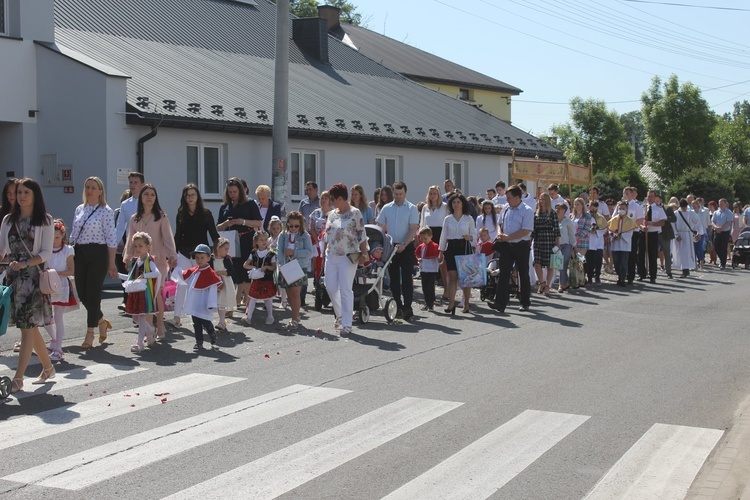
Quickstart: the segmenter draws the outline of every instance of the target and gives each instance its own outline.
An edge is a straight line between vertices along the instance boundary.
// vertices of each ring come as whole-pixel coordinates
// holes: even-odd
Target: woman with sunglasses
[[[221,231],[237,231],[239,242],[239,248],[232,257],[235,273],[233,278],[238,287],[237,294],[237,305],[241,306],[244,298],[249,290],[250,281],[243,265],[252,252],[254,231],[262,227],[263,222],[258,204],[248,199],[247,194],[241,179],[234,177],[227,182],[222,204],[219,210],[217,229]]]
[[[309,266],[309,261],[313,253],[311,237],[306,229],[304,217],[298,210],[287,214],[286,229],[278,237],[278,263],[279,269],[292,260],[297,260],[305,275],[301,278],[289,284],[281,271],[279,275],[279,286],[287,291],[287,299],[292,311],[292,318],[286,326],[287,329],[293,329],[299,326],[301,302],[301,287],[307,283],[306,271]]]

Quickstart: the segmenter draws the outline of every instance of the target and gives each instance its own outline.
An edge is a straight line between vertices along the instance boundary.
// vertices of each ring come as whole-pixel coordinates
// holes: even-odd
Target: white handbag
[[[279,268],[279,270],[287,284],[293,283],[303,278],[305,274],[297,260],[291,260]]]

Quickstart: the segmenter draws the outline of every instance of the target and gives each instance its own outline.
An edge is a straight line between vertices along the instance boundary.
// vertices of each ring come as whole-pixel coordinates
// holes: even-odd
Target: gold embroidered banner
[[[513,164],[513,178],[531,181],[538,181],[542,180],[555,181],[563,181],[565,178],[565,163],[545,161],[515,161]]]
[[[587,185],[592,184],[591,171],[590,167],[572,164],[568,164],[568,171],[567,180],[569,183],[583,185]]]

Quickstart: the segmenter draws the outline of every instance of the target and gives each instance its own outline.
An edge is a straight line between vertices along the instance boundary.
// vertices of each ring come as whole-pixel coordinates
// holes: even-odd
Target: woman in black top
[[[254,231],[262,227],[263,222],[258,205],[253,201],[248,200],[242,181],[238,178],[234,177],[227,182],[223,200],[224,204],[220,207],[217,228],[221,231],[237,231],[240,243],[239,255],[232,255],[235,272],[234,280],[238,287],[238,306],[249,289],[250,281],[242,265],[247,259],[252,251]]]
[[[208,236],[210,236],[213,243],[217,242],[219,236],[212,212],[204,207],[203,201],[198,187],[192,183],[186,185],[183,189],[179,208],[177,212],[174,238],[176,249],[178,253],[178,267],[184,270],[196,265],[190,255],[199,244],[205,244],[210,246]],[[175,299],[174,324],[179,326],[181,323],[180,318],[187,289],[186,284],[179,284],[177,288],[177,295]]]

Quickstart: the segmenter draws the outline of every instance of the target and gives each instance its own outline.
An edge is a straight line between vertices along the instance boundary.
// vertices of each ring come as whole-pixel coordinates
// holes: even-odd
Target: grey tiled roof
[[[273,121],[273,102],[275,5],[265,0],[258,0],[257,7],[229,0],[55,0],[56,43],[70,54],[79,53],[128,75],[127,100],[130,107],[149,119],[163,119],[162,126],[198,127],[270,134]],[[290,135],[315,137],[339,141],[366,142],[376,141],[421,147],[507,153],[514,147],[518,155],[559,158],[563,153],[532,136],[470,105],[419,85],[377,63],[329,36],[329,64],[324,64],[308,56],[294,43],[290,44],[290,92],[289,115]]]
[[[504,92],[514,95],[519,95],[522,91],[518,88],[412,46],[380,34],[363,27],[343,23],[332,30],[332,34],[341,40],[345,33],[361,53],[391,69],[403,75],[426,81],[441,83],[452,83],[456,85],[477,87]]]

